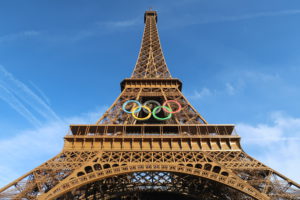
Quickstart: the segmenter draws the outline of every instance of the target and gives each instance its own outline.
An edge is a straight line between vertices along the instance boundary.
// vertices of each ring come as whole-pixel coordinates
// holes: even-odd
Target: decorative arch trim
[[[105,169],[88,171],[88,173],[78,175],[77,177],[73,177],[65,182],[59,184],[46,193],[38,197],[38,199],[42,199],[51,200],[55,199],[64,194],[72,190],[93,182],[113,176],[120,175],[133,172],[154,171],[170,172],[174,172],[192,175],[204,178],[221,183],[226,185],[250,196],[258,200],[267,200],[270,198],[265,195],[261,193],[244,181],[238,177],[229,175],[227,176],[217,173],[203,169],[197,169],[199,168],[178,165],[165,163],[151,163],[147,164],[133,164],[121,166],[117,166],[110,168]]]

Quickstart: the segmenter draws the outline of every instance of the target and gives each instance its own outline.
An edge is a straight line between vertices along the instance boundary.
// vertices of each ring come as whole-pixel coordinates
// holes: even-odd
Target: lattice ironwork
[[[157,15],[155,11],[147,11],[145,14],[145,26],[142,43],[138,59],[134,70],[131,78],[172,78],[166,64],[161,47],[158,32],[156,25],[157,19]]]
[[[4,187],[0,189],[0,199],[54,199],[58,200],[69,199],[155,199],[164,198],[176,199],[241,200],[300,200],[300,185],[246,154],[242,149],[240,143],[240,137],[234,133],[234,125],[226,124],[209,124],[187,100],[181,92],[182,84],[180,80],[171,77],[163,56],[156,27],[157,15],[155,11],[146,11],[145,16],[145,27],[142,44],[138,60],[131,78],[123,80],[121,84],[121,94],[112,105],[95,124],[81,125],[70,125],[70,134],[66,136],[63,150],[58,155]],[[152,116],[144,120],[139,120],[150,113],[141,108],[134,116],[126,111],[138,110],[135,104],[123,105],[129,100],[139,101],[142,105],[149,100],[154,101],[161,105],[168,100],[175,101],[179,104],[166,104],[170,112],[181,109],[168,118],[168,113],[162,109],[155,114],[164,120],[160,120]],[[153,105],[148,105],[150,110],[154,109]]]
[[[166,88],[162,85],[158,87],[148,87],[138,88],[136,85],[133,89],[131,84],[129,87],[127,84],[121,94],[114,103],[99,120],[96,124],[130,124],[145,123],[132,118],[134,117],[123,111],[122,106],[126,101],[131,100],[137,100],[142,103],[154,99],[162,104],[164,101],[171,100],[176,100],[181,104],[182,108],[181,112],[174,114],[170,119],[163,121],[159,121],[152,118],[146,122],[147,124],[151,123],[178,124],[207,124],[206,120],[199,114],[196,110],[188,101],[181,92],[178,87],[174,87]],[[128,110],[132,109],[133,103],[127,107]],[[145,115],[145,112],[140,112],[139,115]],[[172,104],[169,106],[177,106]]]
[[[210,200],[214,199],[225,200],[235,199],[244,200],[254,199],[238,191],[207,179],[196,176],[176,173],[152,171],[150,172],[138,172],[115,176],[88,184],[70,192],[57,199],[162,199],[170,198],[169,195],[160,196],[164,192],[177,194],[172,197],[172,199],[205,199]],[[178,198],[181,194],[185,197]],[[152,195],[154,194],[159,192],[159,194],[154,196]]]

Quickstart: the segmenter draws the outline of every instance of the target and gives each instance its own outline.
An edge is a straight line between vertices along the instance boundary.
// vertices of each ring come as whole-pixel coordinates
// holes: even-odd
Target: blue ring
[[[131,114],[132,112],[126,110],[126,108],[125,108],[128,103],[136,103],[137,104],[139,108],[135,110],[134,114],[135,113],[140,112],[142,108],[142,106],[140,102],[136,100],[130,100],[126,101],[123,105],[122,108],[126,113]]]

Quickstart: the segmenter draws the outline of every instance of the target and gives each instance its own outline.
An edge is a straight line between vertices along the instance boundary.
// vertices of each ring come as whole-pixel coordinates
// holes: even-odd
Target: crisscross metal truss
[[[238,191],[219,183],[214,182],[207,179],[191,175],[177,173],[163,172],[154,172],[138,172],[115,176],[88,184],[70,192],[58,198],[58,200],[69,199],[129,199],[157,199],[152,194],[159,192],[159,196],[161,196],[163,192],[171,193],[175,193],[176,196],[185,194],[185,199],[195,199],[218,200],[230,200],[234,199],[245,200],[251,200],[254,199]],[[166,198],[170,198],[169,194]]]
[[[195,108],[191,105],[178,88],[152,87],[126,87],[117,99],[113,104],[104,114],[98,121],[97,124],[137,124],[141,123],[164,124],[207,124],[206,120],[197,112]],[[181,104],[182,108],[180,112],[173,114],[171,118],[167,120],[163,121],[155,120],[152,116],[149,120],[143,121],[138,121],[131,115],[123,111],[122,106],[127,100],[137,100],[142,103],[150,99],[154,99],[162,103],[168,100],[176,100]],[[130,110],[134,104],[132,104],[126,109]],[[141,116],[145,113],[141,112],[140,111],[139,116]],[[165,118],[166,113],[161,112]],[[177,106],[172,104],[169,106]]]
[[[167,67],[160,43],[158,32],[156,25],[156,13],[153,13],[153,15],[145,13],[145,25],[142,43],[138,59],[134,70],[131,78],[171,78],[170,72]]]
[[[100,195],[100,199],[106,197],[113,195],[113,190],[108,190],[107,193],[103,193],[101,187],[95,188],[97,184],[106,180],[114,180],[114,177],[121,177],[125,174],[131,176],[144,172],[144,174],[158,172],[165,174],[183,174],[179,177],[191,177],[187,175],[198,177],[194,180],[209,181],[210,185],[215,184],[214,187],[208,189],[218,193],[219,186],[228,192],[228,198],[234,199],[233,195],[237,195],[242,199],[251,199],[250,196],[255,199],[300,199],[299,186],[295,183],[249,156],[241,151],[231,151],[193,152],[177,151],[173,152],[155,151],[145,152],[141,151],[137,152],[111,151],[104,152],[98,151],[65,151],[7,186],[0,191],[2,199],[35,199],[54,199],[60,197],[60,199],[66,199],[72,195],[78,199],[86,197],[83,195]],[[197,191],[191,192],[193,188],[187,188],[188,185],[180,190],[176,190],[185,194],[196,196]],[[155,188],[158,193],[162,187],[158,184],[154,184],[150,191],[146,190],[144,192],[154,191]],[[106,184],[101,186],[111,188],[113,183],[105,181]],[[130,188],[123,188],[124,191],[133,192]],[[165,188],[167,193],[172,191],[172,188]],[[85,194],[79,192],[86,189]],[[221,198],[220,194],[215,199]],[[202,185],[198,189],[206,186]],[[115,195],[124,195],[123,194],[114,194]],[[241,192],[233,192],[237,190]]]
[[[96,151],[64,151],[48,161],[31,171],[16,180],[10,184],[0,189],[0,199],[36,199],[39,194],[43,193],[48,191],[62,180],[68,176],[72,171],[81,166],[90,159],[95,157],[98,152]]]

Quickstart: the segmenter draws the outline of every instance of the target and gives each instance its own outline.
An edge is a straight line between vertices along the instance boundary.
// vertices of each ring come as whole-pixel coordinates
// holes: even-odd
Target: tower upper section
[[[131,78],[172,78],[165,61],[160,42],[157,27],[156,25],[157,21],[157,11],[146,11],[144,15],[144,21],[145,25],[141,47],[137,61],[133,72]]]

